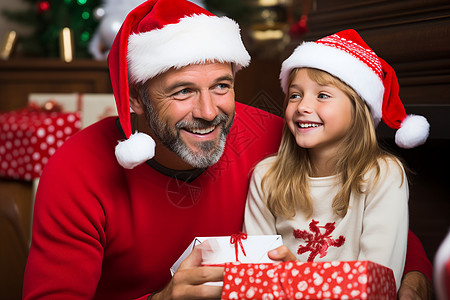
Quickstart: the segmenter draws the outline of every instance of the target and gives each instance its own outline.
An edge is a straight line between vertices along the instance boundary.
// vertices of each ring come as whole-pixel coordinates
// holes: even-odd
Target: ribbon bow
[[[246,255],[242,242],[242,240],[248,239],[247,238],[247,234],[243,233],[238,233],[240,234],[232,234],[230,238],[230,243],[235,245],[235,249],[236,261],[239,261],[238,256],[238,244],[239,244],[244,255],[245,257]]]

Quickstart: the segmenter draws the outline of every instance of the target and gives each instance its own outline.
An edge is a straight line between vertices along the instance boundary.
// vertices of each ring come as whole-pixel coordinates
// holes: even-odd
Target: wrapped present
[[[64,142],[69,137],[79,130],[81,126],[80,116],[80,112],[61,112],[57,104],[48,102],[46,107],[38,107],[32,104],[27,108],[10,112],[0,113],[0,176],[6,178],[31,180],[40,176],[44,166],[47,162],[49,158]]]
[[[61,110],[59,111],[72,112],[81,111],[81,128],[84,128],[108,116],[118,116],[113,93],[104,94],[100,93],[30,93],[28,100],[31,105],[36,105],[42,107],[44,107],[50,103],[56,103]]]
[[[194,247],[207,242],[208,246],[202,248],[202,265],[223,265],[228,262],[257,263],[267,263],[274,262],[267,255],[268,251],[277,248],[283,244],[281,235],[248,235],[241,233],[230,236],[210,237],[196,237],[187,248],[177,261],[173,265],[170,269],[172,275],[174,274],[182,262],[191,252]],[[216,284],[221,286],[221,282]]]
[[[396,300],[396,288],[394,276],[392,270],[381,265],[368,261],[345,261],[341,262],[288,262],[257,264],[226,263],[223,285],[222,299],[284,299],[391,299]]]

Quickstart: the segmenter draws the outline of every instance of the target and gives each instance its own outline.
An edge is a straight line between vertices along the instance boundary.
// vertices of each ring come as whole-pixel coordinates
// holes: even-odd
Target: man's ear
[[[143,101],[139,95],[138,88],[135,84],[131,84],[129,88],[129,100],[131,109],[137,114],[140,115],[144,113]]]

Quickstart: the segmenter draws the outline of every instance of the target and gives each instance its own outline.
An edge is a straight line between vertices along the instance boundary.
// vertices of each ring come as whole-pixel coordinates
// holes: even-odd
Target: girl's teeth
[[[320,125],[316,124],[300,124],[298,125],[302,128],[317,127]]]

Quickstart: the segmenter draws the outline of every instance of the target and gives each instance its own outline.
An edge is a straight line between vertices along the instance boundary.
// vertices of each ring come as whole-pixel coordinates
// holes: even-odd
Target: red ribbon
[[[243,233],[238,233],[240,234],[232,234],[230,238],[230,243],[235,245],[235,249],[236,261],[239,261],[238,256],[238,244],[239,244],[244,255],[245,257],[246,255],[242,242],[242,240],[248,239],[247,238],[247,234]]]

